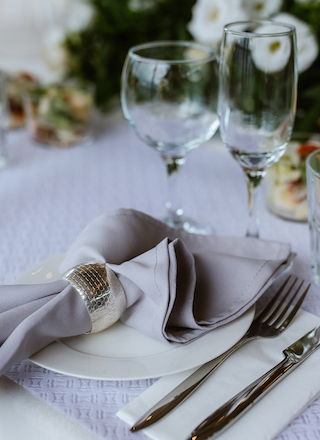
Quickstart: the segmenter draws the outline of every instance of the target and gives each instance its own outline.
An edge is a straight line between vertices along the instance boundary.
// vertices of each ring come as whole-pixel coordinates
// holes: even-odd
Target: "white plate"
[[[244,334],[252,322],[254,315],[254,306],[250,310],[232,322],[212,331],[190,344],[177,347],[166,344],[148,337],[120,322],[100,333],[67,338],[56,341],[31,357],[31,361],[38,365],[56,372],[77,377],[102,380],[132,380],[158,377],[180,372],[199,366],[222,354],[239,340]],[[36,266],[17,279],[16,284],[34,284],[50,282],[60,278],[58,267],[64,256],[59,255]]]

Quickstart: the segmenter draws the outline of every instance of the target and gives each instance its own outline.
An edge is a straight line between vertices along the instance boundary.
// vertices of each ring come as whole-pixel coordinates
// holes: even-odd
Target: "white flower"
[[[73,0],[69,5],[67,15],[67,20],[66,24],[68,29],[72,31],[80,31],[86,28],[89,24],[93,17],[94,13],[94,9],[90,4],[85,1],[79,0]]]
[[[188,25],[188,29],[194,38],[196,40],[203,43],[212,44],[218,44],[222,38],[223,30],[225,24],[235,21],[242,21],[248,19],[248,15],[241,6],[241,0],[197,0],[192,10],[192,19]]]
[[[250,19],[255,19],[268,18],[273,14],[279,11],[282,5],[282,0],[242,0],[242,4],[244,9],[247,13]]]
[[[49,11],[51,10],[53,21],[56,26],[64,26],[66,30],[75,31],[80,31],[86,28],[89,24],[94,14],[94,9],[89,0],[50,0],[51,7]]]
[[[50,3],[51,8],[53,8],[54,14],[58,13],[59,12],[65,12],[69,6],[70,2],[74,0],[51,0]]]
[[[63,45],[68,31],[80,31],[88,26],[94,14],[94,8],[85,0],[52,0],[55,8],[55,15],[59,24],[50,27],[45,33],[43,42],[44,58],[48,68],[50,69],[50,73],[48,77],[52,78],[52,81],[58,81],[63,78],[67,68],[68,54]]]
[[[291,52],[291,41],[289,37],[285,36],[279,36],[276,35],[268,37],[258,37],[254,39],[252,47],[252,57],[257,68],[263,71],[270,73],[276,72],[282,70],[288,62]],[[278,27],[275,25],[264,25],[257,29],[256,33],[269,34],[282,31],[283,27]]]
[[[306,23],[292,15],[287,13],[281,13],[274,17],[273,20],[284,23],[290,24],[296,27],[298,58],[298,69],[300,73],[306,70],[310,67],[317,57],[319,51],[318,42],[316,36],[312,32],[310,26]]]
[[[54,72],[57,78],[62,78],[66,70],[67,60],[67,53],[63,46],[63,42],[65,38],[65,33],[63,28],[59,27],[52,27],[45,33],[43,48],[44,46],[44,57],[47,64],[48,68]]]

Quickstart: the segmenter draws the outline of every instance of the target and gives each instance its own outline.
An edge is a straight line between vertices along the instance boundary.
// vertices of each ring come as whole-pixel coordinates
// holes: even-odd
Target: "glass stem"
[[[167,212],[167,222],[173,227],[177,228],[181,228],[183,224],[182,215],[183,217],[183,209],[181,208],[180,201],[179,180],[180,170],[181,166],[185,163],[186,159],[185,157],[170,157],[162,156],[166,167],[167,175],[167,200],[166,204]]]
[[[6,116],[4,106],[0,104],[0,169],[5,167],[7,162],[7,157],[6,138]]]
[[[266,170],[250,170],[244,169],[247,185],[248,191],[249,213],[249,218],[246,236],[251,237],[259,237],[259,197],[261,190],[261,183],[266,173]]]

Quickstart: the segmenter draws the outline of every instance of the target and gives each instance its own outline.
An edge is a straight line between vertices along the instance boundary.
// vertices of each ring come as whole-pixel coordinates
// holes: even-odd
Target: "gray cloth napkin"
[[[160,341],[178,344],[190,342],[210,330],[233,320],[251,307],[281,272],[287,268],[293,258],[289,245],[250,238],[234,238],[194,235],[173,229],[149,216],[137,211],[126,209],[119,209],[100,216],[85,228],[68,251],[60,268],[61,274],[76,265],[86,261],[104,261],[117,275],[124,289],[127,300],[127,308],[121,318],[122,322]],[[81,297],[67,281],[60,280],[49,284],[21,286],[0,286],[0,368],[1,375],[14,363],[29,356],[59,338],[81,334],[91,330],[90,317]]]

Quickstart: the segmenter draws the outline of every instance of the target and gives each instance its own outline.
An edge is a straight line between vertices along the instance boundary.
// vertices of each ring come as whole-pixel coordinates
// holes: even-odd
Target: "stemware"
[[[7,155],[6,138],[6,134],[8,126],[7,97],[7,74],[3,71],[0,70],[0,169],[4,168],[7,164]]]
[[[220,121],[220,131],[222,139],[231,154],[244,170],[249,196],[249,218],[247,236],[259,236],[259,224],[257,198],[262,181],[267,169],[282,156],[290,139],[294,123],[297,93],[297,56],[295,28],[291,25],[267,21],[254,21],[232,23],[225,26],[221,48],[219,98],[218,109]]]
[[[168,179],[167,214],[165,220],[167,224],[178,229],[183,229],[191,233],[207,234],[211,232],[211,228],[194,220],[184,217],[183,212],[179,199],[179,170],[185,162],[187,153],[208,140],[214,135],[219,125],[217,110],[218,86],[218,72],[219,68],[217,54],[214,49],[196,43],[180,41],[161,41],[148,43],[132,47],[129,51],[125,61],[122,73],[121,90],[121,102],[124,115],[132,129],[143,142],[156,149],[161,156],[166,167]]]

